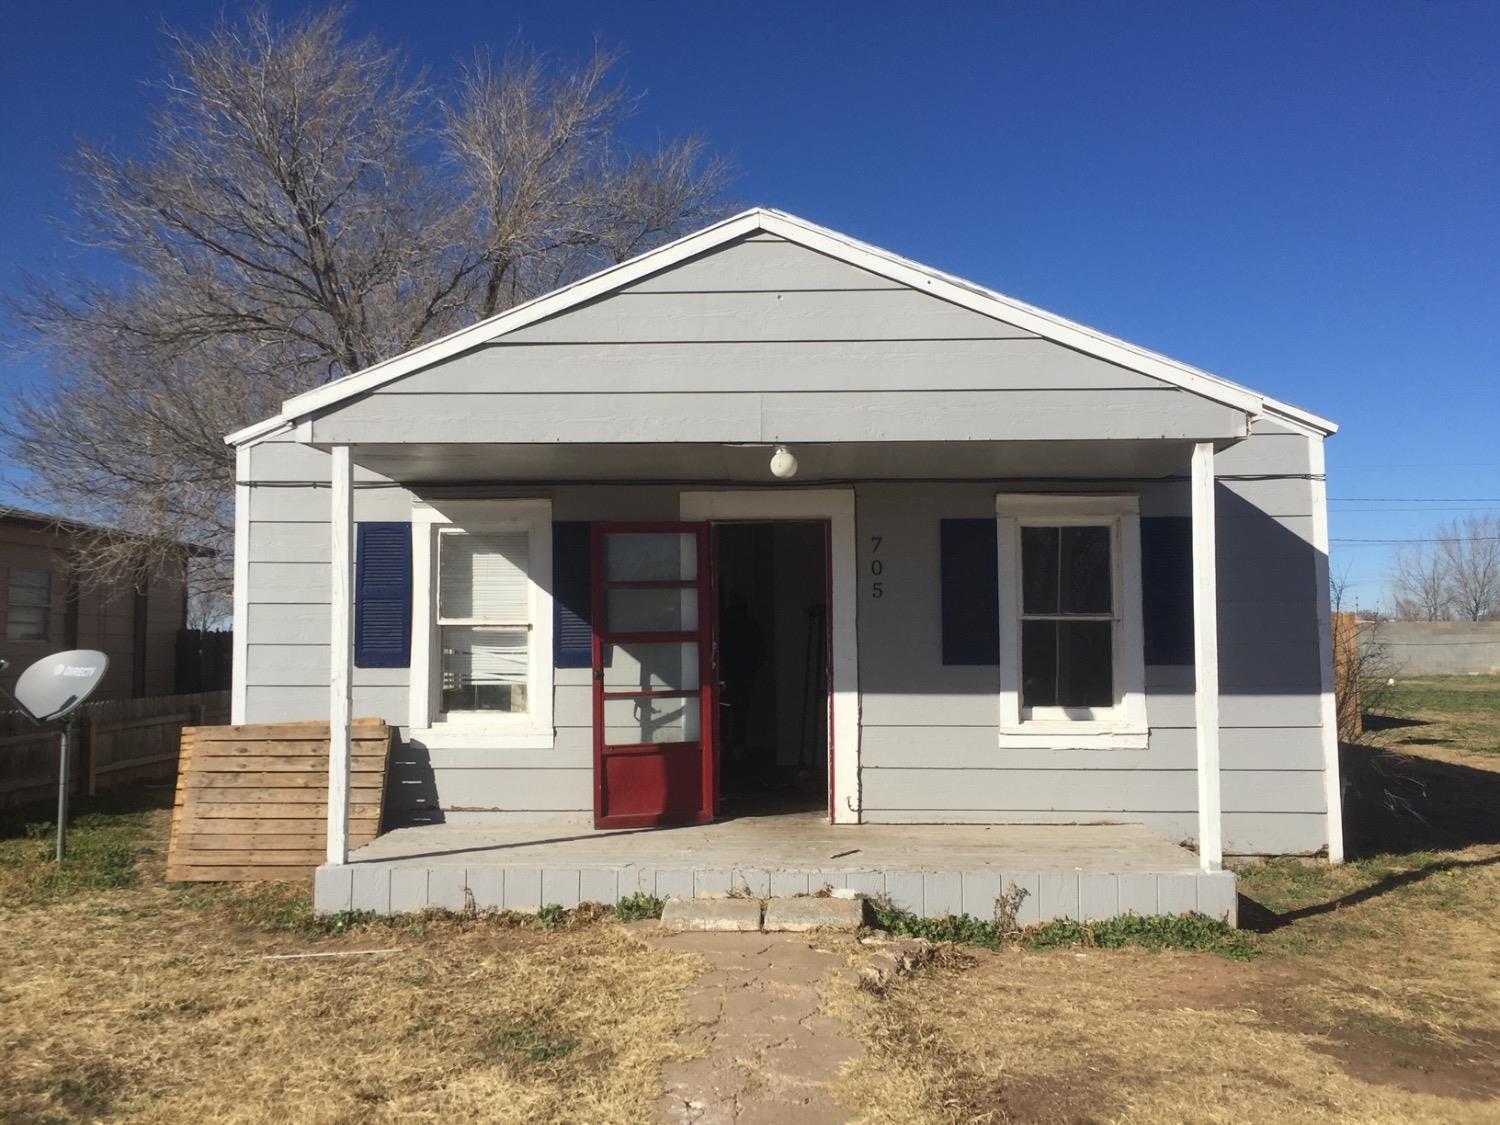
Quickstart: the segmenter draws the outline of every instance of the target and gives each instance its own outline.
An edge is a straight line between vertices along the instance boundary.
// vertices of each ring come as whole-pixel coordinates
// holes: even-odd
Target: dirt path
[[[687,991],[690,1012],[698,1023],[691,1040],[703,1049],[702,1057],[668,1065],[664,1076],[668,1092],[660,1103],[662,1119],[675,1125],[763,1125],[819,1125],[849,1120],[828,1094],[843,1064],[862,1055],[864,1049],[843,1024],[823,1011],[825,986],[836,976],[853,975],[845,950],[852,937],[785,934],[646,933],[648,945],[700,955],[710,967]]]

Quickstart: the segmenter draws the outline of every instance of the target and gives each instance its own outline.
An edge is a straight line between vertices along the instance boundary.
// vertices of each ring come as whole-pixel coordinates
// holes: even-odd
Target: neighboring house
[[[288,401],[280,415],[230,436],[238,457],[234,721],[334,720],[335,782],[348,712],[384,718],[404,733],[388,799],[391,820],[482,828],[541,822],[624,827],[703,821],[746,813],[818,808],[836,824],[1140,824],[1170,841],[1195,841],[1207,872],[1227,853],[1342,853],[1330,649],[1323,441],[1336,426],[1296,407],[777,211],[756,209],[411,352]],[[331,807],[329,860],[345,861],[337,785]]]
[[[171,694],[176,689],[178,632],[186,625],[186,555],[154,573],[141,586],[101,586],[78,582],[70,559],[79,539],[100,529],[54,516],[0,507],[0,656],[11,665],[0,681],[9,690],[25,667],[53,651],[80,648],[100,650],[109,657],[109,671],[93,698],[101,701]]]

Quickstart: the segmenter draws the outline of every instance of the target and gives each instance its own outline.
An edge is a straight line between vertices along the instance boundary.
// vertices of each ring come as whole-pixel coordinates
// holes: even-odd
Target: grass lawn
[[[616,926],[576,918],[556,929],[512,918],[416,919],[348,927],[317,923],[302,888],[167,885],[161,880],[168,813],[163,792],[88,808],[77,818],[72,857],[60,878],[50,860],[51,837],[12,818],[0,834],[0,1122],[107,1120],[161,1122],[534,1121],[638,1122],[652,1116],[664,1060],[678,1056],[685,1015],[678,998],[698,972],[696,960],[649,949]],[[399,949],[386,954],[282,959],[275,955]]]
[[[1379,736],[1384,744],[1399,748],[1424,748],[1500,756],[1500,676],[1453,676],[1398,679],[1394,686],[1380,691],[1378,703],[1381,714],[1370,716],[1366,724]]]
[[[1344,748],[1345,820],[1352,861],[1339,868],[1287,860],[1241,871],[1241,914],[1255,952],[1246,962],[1205,953],[1078,949],[1045,953],[956,947],[933,968],[872,993],[847,989],[840,1008],[860,1029],[869,1053],[843,1077],[842,1102],[871,1122],[1258,1122],[1263,1121],[1500,1122],[1500,698],[1500,681],[1464,679],[1399,684],[1383,726],[1376,745]]]
[[[162,878],[169,793],[162,789],[80,804],[69,863],[53,868],[44,808],[0,820],[0,1122],[648,1121],[655,1114],[664,1062],[681,1056],[691,1017],[683,997],[701,969],[696,959],[649,947],[599,915],[315,920],[303,888],[166,885]],[[873,1122],[1322,1120],[1500,1122],[1500,707],[1465,683],[1413,685],[1375,746],[1345,748],[1346,826],[1353,861],[1337,869],[1286,860],[1241,872],[1243,936],[1228,943],[1187,932],[1166,952],[1062,943],[1061,948],[946,946],[930,965],[873,990],[838,982],[827,999],[863,1041],[867,1053],[831,1083],[853,1119]]]

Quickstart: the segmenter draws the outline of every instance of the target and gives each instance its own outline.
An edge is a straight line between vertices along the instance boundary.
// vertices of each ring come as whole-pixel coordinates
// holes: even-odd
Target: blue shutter
[[[1153,517],[1141,519],[1141,567],[1144,623],[1144,662],[1148,665],[1190,665],[1194,663],[1192,585],[1192,526],[1190,517]]]
[[[997,526],[994,518],[976,519],[945,519],[940,522],[940,551],[942,656],[944,665],[999,665],[998,574]]]
[[[394,668],[410,666],[412,602],[411,524],[403,522],[362,522],[357,524],[356,551],[354,642],[355,666],[369,668]]]
[[[557,521],[553,525],[554,664],[556,668],[587,668],[592,666],[591,583],[592,548],[590,523],[583,521]]]

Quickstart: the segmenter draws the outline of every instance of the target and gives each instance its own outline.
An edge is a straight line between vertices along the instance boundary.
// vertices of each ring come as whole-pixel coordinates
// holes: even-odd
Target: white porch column
[[[328,794],[327,861],[332,864],[348,863],[348,815],[350,780],[351,738],[350,725],[353,648],[352,596],[354,565],[352,503],[352,466],[351,447],[345,444],[332,447],[330,695],[329,699],[330,745]]]
[[[1219,678],[1218,655],[1214,451],[1212,443],[1197,443],[1191,459],[1191,495],[1196,731],[1198,798],[1198,839],[1201,866],[1205,872],[1221,870],[1223,857],[1219,730]]]

